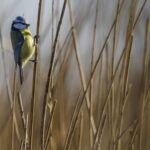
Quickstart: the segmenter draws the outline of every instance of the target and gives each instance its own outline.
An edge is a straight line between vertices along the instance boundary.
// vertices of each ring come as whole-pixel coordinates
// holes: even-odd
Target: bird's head
[[[18,29],[26,29],[31,25],[27,23],[26,23],[25,19],[23,17],[19,16],[18,17],[17,16],[15,20],[13,20],[12,25],[13,28]]]

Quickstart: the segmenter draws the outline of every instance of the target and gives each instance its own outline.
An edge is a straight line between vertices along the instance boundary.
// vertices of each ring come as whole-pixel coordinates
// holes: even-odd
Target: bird
[[[18,16],[12,21],[11,30],[11,41],[14,53],[14,56],[16,67],[18,64],[19,68],[20,82],[22,86],[24,80],[23,73],[23,68],[29,60],[33,62],[35,61],[29,59],[33,56],[35,49],[35,41],[37,37],[35,35],[33,39],[33,37],[29,29],[27,28],[31,25],[29,24],[28,24],[22,16]]]

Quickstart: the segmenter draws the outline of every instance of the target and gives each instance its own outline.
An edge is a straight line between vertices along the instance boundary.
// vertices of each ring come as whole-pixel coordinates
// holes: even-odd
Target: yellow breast
[[[31,32],[27,29],[22,29],[21,32],[23,34],[24,38],[24,42],[22,46],[21,53],[22,63],[22,67],[25,65],[32,56],[34,53],[34,42]]]

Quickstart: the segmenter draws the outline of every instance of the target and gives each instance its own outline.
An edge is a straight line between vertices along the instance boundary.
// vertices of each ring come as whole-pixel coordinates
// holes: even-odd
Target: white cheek
[[[14,25],[13,23],[13,27],[17,29],[23,29],[27,28],[27,26],[23,24],[19,23],[15,23]]]

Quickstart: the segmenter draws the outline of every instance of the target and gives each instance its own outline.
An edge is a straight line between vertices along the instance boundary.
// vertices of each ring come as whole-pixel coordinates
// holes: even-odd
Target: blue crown
[[[27,29],[29,25],[30,27],[30,24],[26,23],[24,18],[20,16],[17,16],[15,20],[13,21],[12,28],[17,29]]]
[[[18,15],[14,21],[15,23],[20,22],[25,23],[25,19],[23,17],[19,16]]]

